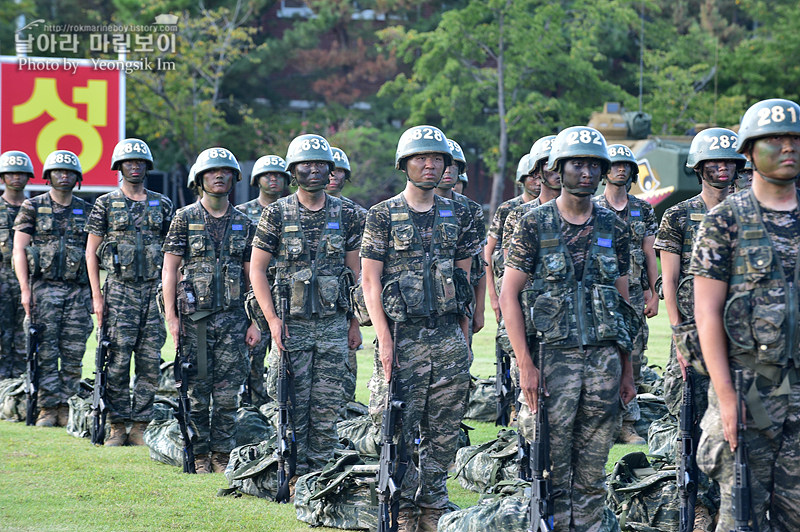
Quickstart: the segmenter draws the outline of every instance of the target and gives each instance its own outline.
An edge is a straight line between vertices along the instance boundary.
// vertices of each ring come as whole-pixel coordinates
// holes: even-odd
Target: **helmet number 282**
[[[759,119],[757,123],[759,127],[768,125],[773,122],[780,123],[786,121],[786,111],[791,115],[791,122],[794,123],[798,121],[797,113],[794,107],[785,107],[778,105],[770,107],[765,107],[758,110],[758,115]]]
[[[584,144],[593,144],[602,145],[600,138],[600,133],[596,131],[590,131],[586,129],[570,132],[567,138],[567,143],[570,145],[574,145],[579,143]]]

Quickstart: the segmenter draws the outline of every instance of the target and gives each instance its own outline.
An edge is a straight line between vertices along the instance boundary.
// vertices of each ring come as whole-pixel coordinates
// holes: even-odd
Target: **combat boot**
[[[436,532],[438,529],[438,523],[441,516],[445,513],[445,509],[429,508],[422,508],[417,529],[418,532]]]
[[[399,510],[397,522],[398,522],[398,532],[417,532],[417,529],[419,517],[414,509],[409,508]]]
[[[208,454],[200,454],[195,456],[194,464],[195,466],[195,470],[197,474],[211,474],[211,460]]]
[[[648,442],[636,432],[633,421],[624,421],[617,438],[617,443],[620,443],[634,445],[644,445]]]
[[[128,434],[127,443],[128,445],[135,446],[146,445],[143,438],[144,432],[149,423],[145,422],[134,422],[131,429],[130,433]]]
[[[111,428],[110,434],[108,438],[104,443],[105,446],[122,446],[126,443],[127,437],[126,427],[125,423],[112,423]]]
[[[211,457],[211,468],[213,473],[224,473],[229,461],[229,454],[221,452],[212,452]]]
[[[39,413],[37,417],[35,425],[39,427],[52,427],[57,426],[58,414],[57,406],[56,408],[41,408]]]
[[[69,406],[66,404],[62,404],[58,406],[57,417],[57,422],[58,426],[65,427],[67,426],[69,419]]]
[[[703,504],[697,504],[695,508],[695,515],[693,531],[696,532],[708,532],[712,530],[713,520],[708,509]]]

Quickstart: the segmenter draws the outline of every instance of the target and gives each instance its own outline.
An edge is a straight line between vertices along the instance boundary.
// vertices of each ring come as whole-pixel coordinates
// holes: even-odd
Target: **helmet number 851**
[[[798,120],[796,109],[793,107],[785,107],[778,105],[770,107],[766,107],[758,110],[758,115],[759,119],[757,125],[760,127],[768,125],[773,122],[779,123],[786,121],[786,111],[791,115],[791,122],[794,123]]]

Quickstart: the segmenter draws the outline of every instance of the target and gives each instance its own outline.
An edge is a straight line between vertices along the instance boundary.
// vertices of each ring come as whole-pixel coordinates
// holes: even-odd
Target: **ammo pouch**
[[[352,312],[361,326],[370,326],[372,325],[366,305],[364,297],[362,285],[359,284],[350,288],[350,299]]]
[[[104,240],[97,249],[96,254],[100,264],[100,266],[110,274],[119,274],[117,263],[119,259],[115,257],[117,244]]]
[[[708,373],[703,359],[699,341],[699,337],[695,321],[692,319],[682,323],[677,326],[672,326],[673,335],[676,351],[702,375],[708,375]]]
[[[63,280],[68,281],[75,281],[81,284],[85,284],[88,280],[85,263],[85,250],[83,247],[66,244],[64,250],[64,263]]]
[[[601,342],[609,340],[614,341],[618,341],[617,313],[620,297],[616,287],[611,285],[591,285],[592,295],[591,300],[592,314],[596,335],[596,339]],[[630,348],[626,351],[630,352]]]
[[[454,270],[453,278],[455,286],[455,291],[458,314],[467,316],[471,318],[473,314],[473,310],[471,305],[474,299],[473,288],[466,272],[457,266]]]
[[[644,251],[640,248],[635,248],[630,251],[631,256],[629,278],[633,283],[637,285],[641,283],[645,262],[645,256]]]
[[[196,295],[192,283],[186,280],[182,280],[178,282],[176,290],[176,297],[178,310],[181,315],[186,316],[194,314],[198,309]]]
[[[565,295],[554,294],[549,292],[537,296],[531,310],[534,328],[542,334],[545,343],[554,343],[567,339],[569,335],[569,318],[566,311],[567,303]]]
[[[33,278],[37,278],[41,275],[40,262],[40,256],[38,247],[30,245],[25,247],[25,252],[26,258],[28,265],[29,275]]]
[[[257,326],[262,333],[270,331],[268,323],[261,308],[256,299],[254,292],[251,290],[245,294],[244,305],[248,319]]]
[[[416,271],[403,271],[400,274],[395,288],[389,289],[394,283],[387,284],[383,290],[383,299],[384,309],[391,318],[389,311],[391,308],[396,315],[404,315],[403,319],[396,320],[392,318],[395,321],[403,321],[407,318],[427,317],[431,314],[426,303],[426,299],[424,277],[425,273]],[[387,303],[387,296],[397,296],[394,298],[390,298]],[[395,302],[394,299],[400,299]]]
[[[676,304],[682,316],[687,319],[694,319],[694,275],[688,275],[679,281],[676,292]]]
[[[135,281],[137,277],[136,272],[136,245],[118,243],[106,246],[104,250],[104,255],[111,255],[108,265],[104,260],[104,266],[109,273],[117,274],[121,280],[128,281]],[[119,263],[115,270],[113,263],[113,255],[115,247]]]
[[[198,269],[193,272],[191,286],[195,300],[196,310],[213,310],[214,306],[213,287],[213,280],[214,276],[212,271]],[[188,312],[185,314],[191,314],[194,312]]]
[[[50,245],[51,246],[38,246],[35,248],[38,253],[38,264],[36,277],[40,277],[46,280],[60,280],[58,253],[54,246]]]
[[[400,281],[396,280],[388,283],[382,288],[381,298],[383,309],[388,318],[394,322],[400,323],[405,322],[408,318],[405,299],[401,293]],[[358,290],[362,289],[359,285]],[[363,297],[363,291],[361,295]]]
[[[356,285],[356,281],[354,273],[349,267],[345,267],[339,277],[339,284],[338,307],[349,313],[352,312],[353,308],[351,304],[350,296],[352,288]]]
[[[730,342],[739,350],[756,352],[756,363],[768,365],[782,365],[786,350],[786,336],[784,332],[785,310],[783,303],[754,303],[750,293],[741,292],[736,294],[726,302],[723,312],[723,325]]]
[[[519,300],[524,320],[526,336],[531,337],[536,336],[536,332],[537,330],[534,323],[533,311],[536,297],[534,292],[528,284],[527,286],[522,289],[519,295]]]
[[[328,317],[336,314],[339,306],[340,290],[340,280],[339,276],[323,275],[316,276],[316,284],[318,303],[317,308],[319,317]],[[312,293],[312,297],[316,296]]]
[[[617,315],[618,321],[617,327],[619,332],[617,340],[617,344],[620,350],[626,353],[631,353],[635,344],[636,339],[640,333],[642,326],[642,318],[634,308],[626,301],[622,298],[618,298],[618,311]]]
[[[312,272],[310,268],[304,268],[291,275],[289,279],[289,316],[294,317],[307,318],[306,305],[310,298]]]
[[[438,315],[452,314],[458,311],[458,303],[456,297],[455,265],[451,259],[439,259],[434,262],[432,266],[432,278],[434,287],[435,299],[435,308]],[[466,289],[471,292],[471,287],[468,280],[464,274],[464,279],[466,279]]]
[[[161,247],[158,243],[155,243],[144,246],[144,256],[145,262],[143,270],[143,275],[145,280],[154,280],[160,278],[163,262],[163,255]]]
[[[242,269],[240,265],[229,262],[222,268],[223,295],[222,300],[223,308],[229,308],[241,304],[242,288]]]

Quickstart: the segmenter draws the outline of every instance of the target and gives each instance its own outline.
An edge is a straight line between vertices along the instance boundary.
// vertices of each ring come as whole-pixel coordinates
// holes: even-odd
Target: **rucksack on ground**
[[[651,464],[643,452],[634,452],[624,456],[616,463],[612,473],[608,476],[606,505],[617,515],[621,529],[642,532],[676,532],[679,528],[679,501],[675,467],[660,461]]]
[[[498,437],[479,445],[473,445],[461,448],[457,451],[454,470],[454,478],[458,479],[461,486],[466,489],[480,493],[485,493],[491,487],[502,481],[512,480],[518,478],[519,474],[518,445],[518,436],[516,431],[509,429],[503,429],[498,432]]]
[[[22,377],[0,380],[0,420],[19,422],[25,421],[26,417],[26,407],[25,380],[24,376]]]

